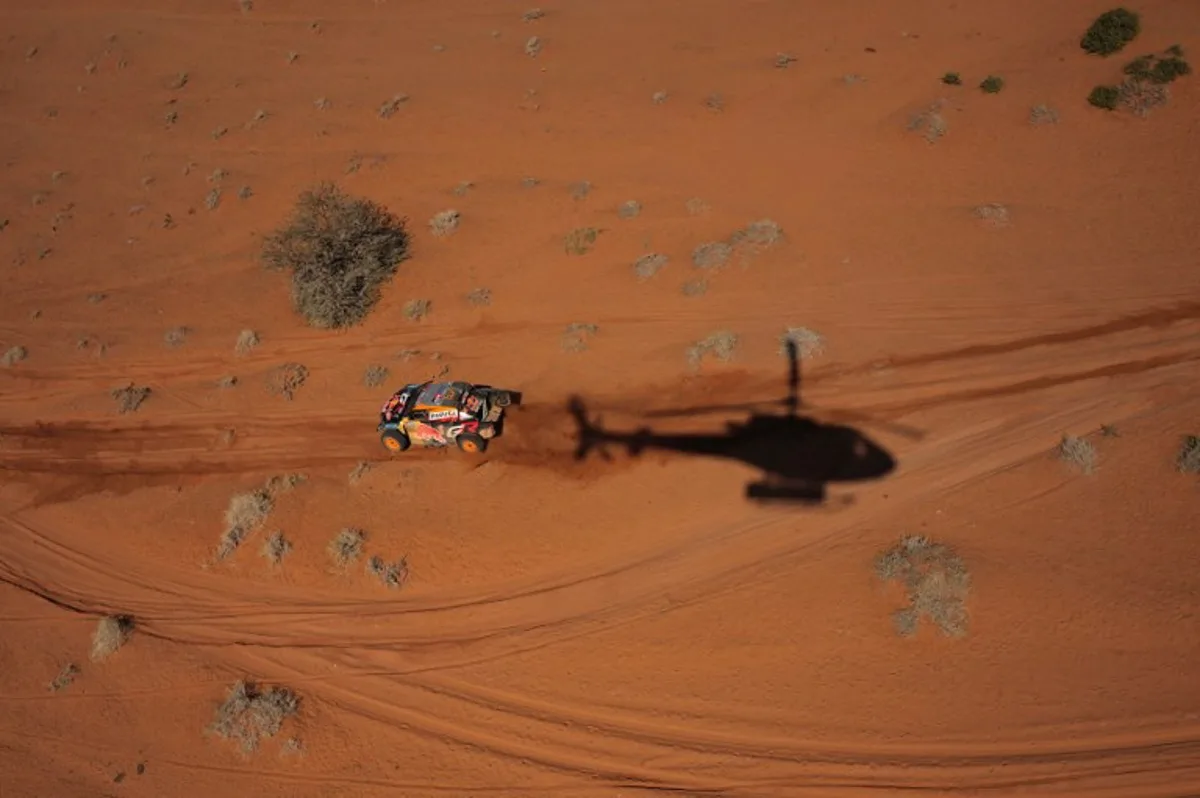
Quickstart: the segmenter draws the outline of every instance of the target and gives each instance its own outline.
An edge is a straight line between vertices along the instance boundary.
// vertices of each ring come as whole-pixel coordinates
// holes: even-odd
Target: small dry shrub
[[[362,554],[366,536],[366,532],[358,528],[348,527],[341,530],[329,544],[328,551],[335,563],[342,566],[347,566],[358,560]]]
[[[951,548],[944,544],[933,542],[922,536],[905,536],[896,545],[879,555],[875,562],[876,575],[883,581],[899,580],[907,591],[908,605],[893,615],[893,622],[898,635],[909,636],[916,632],[922,616],[929,617],[946,636],[960,637],[966,634],[968,619],[964,603],[970,588],[970,578],[964,563]]]
[[[1200,473],[1200,436],[1194,435],[1186,435],[1182,441],[1176,462],[1180,472],[1195,474]]]
[[[239,680],[229,689],[226,699],[216,708],[214,720],[208,731],[224,739],[238,743],[243,753],[249,754],[257,750],[263,740],[273,737],[281,730],[284,722],[298,712],[300,703],[299,697],[289,689],[282,687],[274,687],[263,689],[251,682]]]
[[[1095,470],[1098,458],[1097,452],[1091,442],[1084,438],[1064,434],[1057,449],[1058,456],[1063,461],[1086,474],[1090,474]]]
[[[779,224],[770,219],[760,219],[733,233],[728,242],[734,246],[744,246],[759,249],[763,249],[773,246],[783,239],[783,233]]]
[[[824,350],[825,340],[820,333],[805,327],[788,327],[779,339],[779,351],[781,355],[787,355],[789,343],[796,347],[797,357],[802,360],[821,354]]]
[[[389,375],[389,371],[386,366],[379,364],[373,364],[366,369],[364,373],[363,380],[365,387],[374,388],[383,384],[387,379]]]
[[[530,37],[527,41],[524,47],[525,54],[531,57],[535,57],[542,51],[542,43],[539,37],[535,35]]]
[[[429,299],[413,299],[405,303],[402,311],[405,317],[414,322],[418,322],[425,318],[430,311],[432,303]]]
[[[734,354],[739,339],[737,335],[729,331],[716,331],[688,348],[686,355],[689,365],[693,368],[698,368],[705,356],[710,355],[723,362],[731,360]]]
[[[437,213],[429,220],[429,226],[434,236],[440,238],[448,236],[453,233],[458,229],[461,218],[461,214],[458,210],[452,209],[447,209]]]
[[[586,349],[588,340],[599,331],[598,325],[590,323],[575,322],[568,325],[563,334],[561,345],[564,350],[570,352],[579,352]]]
[[[575,228],[564,237],[564,249],[568,254],[581,255],[586,254],[594,246],[600,231],[596,228]]]
[[[1008,207],[1000,203],[988,203],[974,207],[972,212],[974,216],[982,221],[987,225],[993,227],[1006,227],[1010,222],[1010,213]]]
[[[1045,104],[1040,104],[1033,107],[1030,112],[1029,120],[1031,124],[1036,126],[1050,124],[1056,124],[1059,120],[1059,114],[1057,110]]]
[[[90,655],[90,659],[97,662],[102,661],[116,652],[127,642],[132,634],[134,627],[133,618],[126,616],[107,616],[100,619],[93,634]]]
[[[136,412],[144,402],[151,394],[151,389],[146,386],[136,386],[131,382],[128,386],[112,390],[110,394],[117,403],[118,407],[118,413],[122,414]]]
[[[232,497],[225,513],[225,530],[222,534],[216,555],[218,560],[223,560],[232,555],[247,537],[264,523],[274,506],[274,498],[271,492],[265,488],[236,495]]]
[[[296,391],[307,381],[308,369],[301,364],[292,362],[284,364],[275,369],[268,375],[267,382],[268,389],[272,394],[281,396],[289,401],[293,399]]]
[[[394,95],[380,106],[378,113],[379,117],[383,119],[389,119],[398,111],[402,104],[408,101],[409,97],[406,93],[401,92]]]
[[[916,132],[923,132],[924,138],[931,144],[935,142],[948,132],[948,124],[941,111],[945,105],[944,101],[937,101],[926,109],[914,115],[908,125],[908,130]]]
[[[79,675],[81,671],[77,665],[73,663],[69,663],[61,669],[59,673],[49,684],[49,691],[53,693],[61,691],[71,685],[74,681],[75,677]]]
[[[469,292],[466,296],[467,301],[474,306],[480,307],[490,305],[492,300],[492,295],[490,289],[486,288],[476,288]]]
[[[639,280],[647,280],[655,275],[668,264],[669,260],[667,255],[659,253],[647,253],[636,260],[633,266],[633,271]]]
[[[705,269],[716,269],[725,265],[732,254],[733,250],[732,246],[725,242],[707,242],[701,244],[694,249],[692,255],[693,264],[698,268]]]
[[[259,334],[254,329],[245,329],[240,332],[235,345],[235,353],[242,356],[246,355],[259,345],[261,341]]]
[[[279,530],[275,530],[269,534],[264,543],[261,550],[261,555],[272,564],[276,565],[280,564],[284,557],[292,550],[293,546],[291,542],[287,540]]]
[[[641,203],[635,200],[628,200],[620,205],[617,210],[618,218],[625,220],[635,218],[640,215],[642,208]]]
[[[264,486],[266,491],[273,497],[283,493],[289,492],[300,485],[304,483],[307,479],[306,475],[299,473],[289,473],[291,474],[278,475],[271,477]]]
[[[348,479],[351,484],[355,484],[361,480],[372,468],[372,464],[366,461],[358,461],[349,474]]]
[[[320,328],[346,328],[362,322],[378,301],[382,286],[394,276],[400,263],[409,257],[410,236],[406,228],[407,222],[373,201],[346,195],[330,183],[321,183],[316,188],[302,192],[289,222],[264,240],[262,258],[268,269],[292,271],[292,303],[310,325]]]
[[[0,358],[0,364],[6,367],[10,367],[26,359],[28,355],[27,349],[21,345],[16,345],[9,348]]]
[[[177,347],[182,345],[186,340],[191,331],[187,326],[177,326],[167,331],[164,335],[164,343],[170,347]]]
[[[367,573],[376,576],[387,588],[394,589],[401,587],[408,578],[408,568],[406,558],[402,558],[394,563],[387,563],[380,556],[376,555],[369,559],[366,568]]]

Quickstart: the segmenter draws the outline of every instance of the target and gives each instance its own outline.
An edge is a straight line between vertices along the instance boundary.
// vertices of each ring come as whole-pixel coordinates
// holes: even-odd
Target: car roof
[[[457,407],[463,394],[470,388],[468,383],[456,381],[448,382],[431,382],[423,386],[415,400],[414,407]]]

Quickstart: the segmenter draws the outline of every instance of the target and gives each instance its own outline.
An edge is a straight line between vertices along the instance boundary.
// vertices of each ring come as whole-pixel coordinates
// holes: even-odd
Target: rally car
[[[395,393],[383,404],[378,428],[383,446],[393,453],[403,452],[413,445],[424,447],[445,447],[453,444],[466,453],[480,453],[485,452],[490,441],[501,434],[506,408],[520,404],[521,396],[519,392],[460,381],[428,381],[406,385]]]

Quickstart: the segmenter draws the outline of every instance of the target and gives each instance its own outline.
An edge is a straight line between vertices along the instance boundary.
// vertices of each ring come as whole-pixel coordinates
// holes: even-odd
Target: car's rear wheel
[[[381,435],[381,441],[383,445],[389,452],[398,453],[405,451],[410,447],[411,442],[407,435],[397,430],[389,430],[384,431]]]
[[[487,449],[488,441],[479,435],[472,433],[464,433],[459,435],[456,441],[458,447],[461,451],[473,454],[479,454],[484,453]]]

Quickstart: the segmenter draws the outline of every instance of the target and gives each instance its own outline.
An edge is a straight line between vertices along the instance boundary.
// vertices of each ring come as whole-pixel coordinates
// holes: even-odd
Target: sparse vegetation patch
[[[639,280],[648,280],[660,271],[668,264],[669,260],[667,255],[659,253],[648,253],[638,258],[633,265],[633,271]]]
[[[980,84],[980,88],[983,92],[991,94],[999,93],[1005,87],[1005,81],[1001,77],[993,75],[988,75]]]
[[[61,669],[59,673],[49,684],[49,691],[53,693],[58,692],[66,688],[72,684],[81,671],[77,665],[73,663],[69,663]]]
[[[262,556],[266,559],[273,565],[278,565],[292,549],[292,543],[285,538],[280,530],[275,530],[268,535],[264,542],[261,551]]]
[[[963,561],[948,545],[934,542],[923,536],[905,536],[896,545],[879,555],[875,562],[876,575],[883,581],[899,581],[906,589],[909,605],[893,614],[893,623],[898,635],[909,636],[915,634],[922,616],[932,620],[944,635],[961,638],[967,631],[968,619],[965,602],[970,586],[969,574]]]
[[[367,368],[364,373],[363,380],[365,387],[372,388],[382,385],[387,379],[389,375],[389,371],[386,366],[379,364],[373,364]]]
[[[459,211],[452,209],[448,209],[439,212],[432,217],[429,222],[430,229],[435,237],[445,237],[456,231],[459,225],[461,215]]]
[[[281,687],[263,689],[251,682],[240,680],[229,689],[226,699],[216,708],[214,720],[208,731],[224,739],[236,742],[243,753],[249,754],[257,750],[263,740],[271,738],[280,732],[285,721],[299,712],[300,698],[289,689]]]
[[[314,189],[302,193],[291,218],[284,227],[268,236],[264,242],[262,257],[267,267],[276,270],[289,269],[292,274],[292,298],[295,307],[312,326],[320,328],[345,328],[360,323],[377,303],[382,285],[393,277],[400,263],[408,257],[410,239],[405,220],[370,200],[348,196],[329,183],[322,183]]]
[[[259,345],[260,341],[260,336],[254,329],[245,329],[240,332],[235,345],[235,353],[242,356],[246,355]]]

